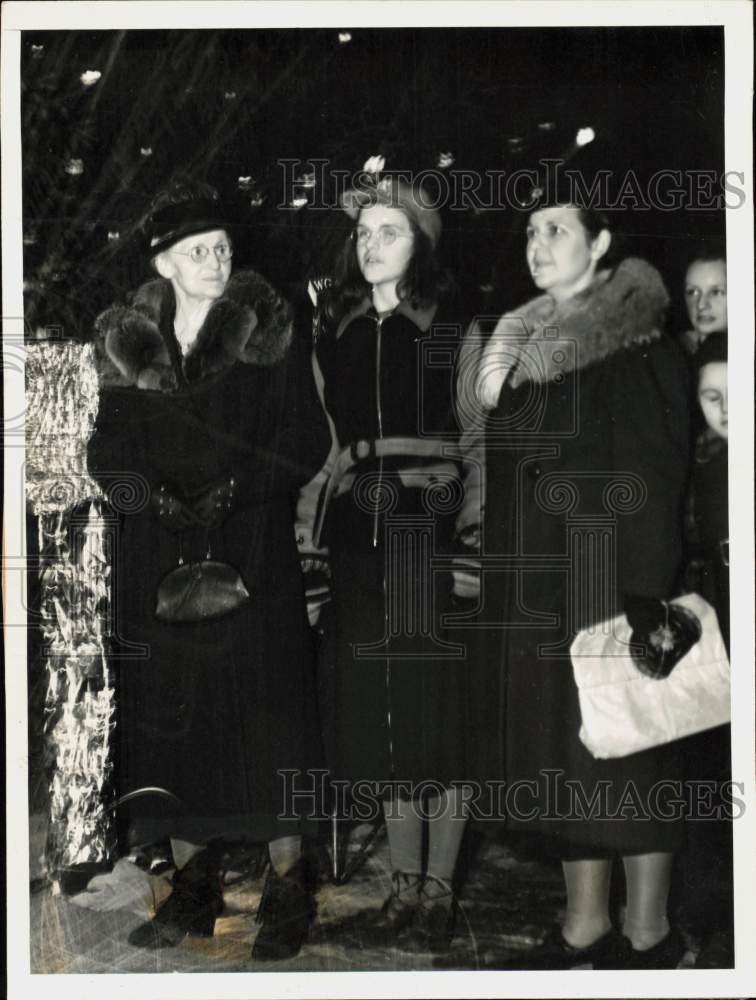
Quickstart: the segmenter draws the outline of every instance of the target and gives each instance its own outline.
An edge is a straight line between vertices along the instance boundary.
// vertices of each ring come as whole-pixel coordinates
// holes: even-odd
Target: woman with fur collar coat
[[[567,917],[521,965],[530,968],[666,966],[681,958],[680,938],[668,928],[666,909],[673,855],[680,838],[680,824],[663,820],[664,796],[653,798],[654,783],[680,776],[674,744],[612,761],[594,759],[578,738],[581,720],[569,649],[577,630],[622,613],[625,595],[671,598],[681,555],[681,505],[689,464],[687,386],[684,358],[661,332],[668,296],[659,274],[643,260],[627,259],[610,269],[604,261],[612,239],[605,218],[563,202],[533,211],[528,225],[527,260],[534,281],[543,294],[502,318],[485,347],[471,331],[459,362],[461,410],[468,415],[468,443],[484,434],[486,471],[484,561],[497,560],[482,580],[488,650],[480,665],[478,726],[492,752],[488,777],[508,781],[507,818],[511,830],[546,835],[563,863],[567,894]],[[623,937],[612,929],[608,907],[612,856],[624,859],[628,895]],[[658,814],[647,817],[627,805],[627,796]],[[596,794],[599,814],[587,807]]]
[[[308,714],[313,698],[309,636],[294,531],[294,495],[323,462],[330,442],[306,355],[292,337],[291,309],[261,276],[251,271],[230,275],[232,250],[227,225],[215,199],[186,190],[167,194],[151,211],[147,251],[160,277],[141,286],[127,305],[110,307],[95,324],[100,381],[100,408],[89,448],[89,465],[116,509],[130,487],[133,501],[120,507],[113,589],[119,654],[117,788],[132,842],[145,844],[170,836],[177,870],[173,893],[151,922],[132,932],[131,944],[154,948],[174,945],[188,933],[209,936],[223,906],[218,837],[269,841],[272,861],[253,958],[281,958],[298,951],[311,919],[312,903],[301,876],[299,820],[279,818],[287,811],[280,770],[312,767],[307,744]],[[250,595],[222,618],[180,620],[156,608],[161,580],[179,564],[205,560],[210,552]]]

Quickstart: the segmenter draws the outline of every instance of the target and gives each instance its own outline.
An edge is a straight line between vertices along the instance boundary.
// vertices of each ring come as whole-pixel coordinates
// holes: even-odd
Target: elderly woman
[[[285,802],[280,770],[307,767],[306,706],[311,696],[308,633],[293,526],[294,495],[322,463],[329,443],[308,363],[293,340],[290,308],[261,276],[249,270],[231,275],[233,247],[228,221],[213,189],[181,180],[157,195],[146,223],[146,255],[156,273],[121,306],[112,306],[95,324],[101,387],[97,424],[89,448],[90,470],[115,502],[120,482],[128,482],[145,501],[133,504],[119,521],[113,591],[120,656],[117,778],[120,802],[128,801],[131,840],[143,844],[170,836],[176,870],[172,894],[152,921],[131,933],[131,944],[155,948],[174,945],[187,934],[210,936],[223,906],[219,837],[268,841],[272,864],[258,916],[262,923],[251,955],[259,960],[295,955],[306,935],[314,907],[302,872],[300,825]]]
[[[346,193],[343,204],[355,226],[339,260],[331,301],[334,325],[318,339],[315,358],[334,437],[330,474],[320,502],[324,541],[330,549],[333,600],[321,624],[325,634],[322,680],[327,758],[332,777],[383,801],[390,848],[393,889],[382,910],[363,931],[363,938],[394,945],[399,939],[438,951],[448,948],[453,933],[455,908],[451,884],[466,816],[451,784],[463,774],[466,663],[444,630],[443,613],[451,610],[452,572],[432,571],[431,558],[450,553],[463,494],[453,399],[453,363],[457,316],[450,307],[449,283],[435,256],[441,229],[440,214],[408,185],[388,176]],[[423,830],[427,818],[428,859],[423,865]]]
[[[644,818],[627,805],[628,794],[647,804],[657,781],[680,778],[679,752],[674,744],[611,760],[594,759],[578,737],[582,719],[568,650],[577,631],[621,613],[625,597],[671,598],[681,558],[681,503],[688,471],[688,418],[685,362],[677,347],[661,334],[668,296],[659,274],[645,261],[631,258],[610,262],[613,240],[608,219],[569,200],[554,199],[537,204],[528,217],[526,262],[540,295],[502,318],[474,365],[470,363],[471,341],[462,364],[460,393],[486,413],[485,557],[498,561],[485,578],[487,622],[497,621],[489,657],[480,667],[489,674],[479,718],[490,718],[491,703],[500,706],[495,728],[487,737],[510,790],[508,823],[515,832],[544,835],[562,862],[567,894],[566,920],[523,960],[525,968],[616,967],[673,967],[683,953],[681,938],[669,928],[667,910],[673,854],[680,841],[680,822],[665,821],[663,796],[657,798],[661,815]],[[608,906],[613,857],[623,861],[628,895],[623,934],[613,929]]]

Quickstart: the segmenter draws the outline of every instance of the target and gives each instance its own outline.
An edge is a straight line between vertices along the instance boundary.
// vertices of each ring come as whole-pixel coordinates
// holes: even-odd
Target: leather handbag
[[[659,671],[659,650],[640,650],[630,622],[625,614],[578,632],[570,650],[581,713],[580,740],[596,759],[619,758],[730,722],[730,666],[715,611],[700,595],[694,593],[675,598],[670,605],[671,615],[667,622],[678,622],[686,652],[667,672],[668,662]],[[701,637],[689,645],[693,633]]]
[[[214,560],[208,546],[207,559],[185,563],[180,549],[179,564],[165,575],[158,585],[155,615],[158,620],[170,623],[195,623],[216,620],[230,614],[252,599],[238,570],[226,562]]]

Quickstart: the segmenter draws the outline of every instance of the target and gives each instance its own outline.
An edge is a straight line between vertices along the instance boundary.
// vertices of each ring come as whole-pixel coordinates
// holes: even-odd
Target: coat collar
[[[521,365],[512,373],[511,384],[515,386],[526,381],[549,382],[557,373],[584,368],[608,357],[623,349],[652,342],[660,338],[669,297],[659,273],[646,261],[628,257],[613,270],[600,273],[590,288],[566,302],[558,303],[548,295],[543,295],[502,317],[496,328],[495,335],[529,344],[527,352],[536,351],[535,364]],[[566,360],[557,352],[539,347],[541,341],[547,349],[555,337],[576,342],[578,350],[569,352]]]
[[[182,361],[178,352],[172,328],[176,305],[173,289],[169,281],[162,279],[153,280],[140,287],[126,307],[114,306],[99,316],[95,324],[96,346],[101,380],[104,384],[170,392],[175,390],[183,383],[189,383],[221,373],[239,362],[252,365],[269,366],[279,363],[287,352],[292,336],[291,308],[261,276],[249,270],[232,275],[221,298],[213,303],[193,345]]]
[[[437,304],[434,303],[425,308],[415,308],[407,300],[401,300],[390,316],[399,315],[410,320],[422,333],[426,333],[430,327],[437,310]],[[365,315],[377,316],[371,301],[367,295],[351,310],[341,320],[336,330],[336,339],[340,338],[347,327],[355,318]]]

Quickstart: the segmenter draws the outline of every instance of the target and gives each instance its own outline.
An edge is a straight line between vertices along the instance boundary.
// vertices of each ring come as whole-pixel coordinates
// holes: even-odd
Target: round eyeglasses
[[[188,257],[196,264],[200,264],[206,261],[211,251],[207,246],[200,244],[193,247],[187,252],[182,252],[174,250],[168,252]],[[233,249],[229,243],[219,243],[211,249],[219,263],[225,263],[231,260],[233,253]]]
[[[404,232],[397,227],[392,225],[383,225],[374,231],[364,226],[358,226],[354,228],[351,234],[351,238],[356,245],[362,247],[367,245],[373,236],[379,244],[386,246],[391,246],[398,238],[412,238],[412,233]]]

